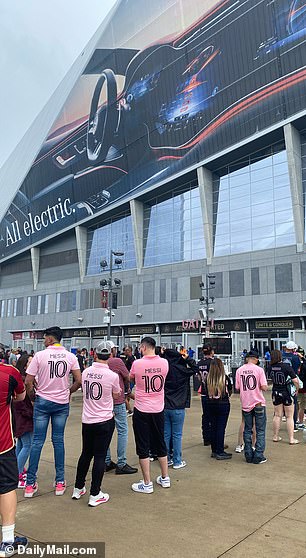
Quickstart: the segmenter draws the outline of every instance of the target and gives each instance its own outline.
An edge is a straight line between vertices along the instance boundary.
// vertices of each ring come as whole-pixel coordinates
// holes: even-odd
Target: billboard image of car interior
[[[223,0],[217,2],[198,0],[159,0],[149,3],[138,0],[122,0],[102,35],[92,56],[72,90],[13,201],[1,223],[1,259],[5,258],[110,208],[114,204],[131,198],[159,183],[200,163],[209,157],[305,109],[306,103],[306,5],[300,0]]]

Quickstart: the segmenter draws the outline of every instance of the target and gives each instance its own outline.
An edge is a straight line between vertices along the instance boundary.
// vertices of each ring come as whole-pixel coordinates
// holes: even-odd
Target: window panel
[[[101,259],[109,260],[111,250],[124,252],[122,259],[122,269],[131,269],[136,267],[136,260],[134,246],[134,241],[131,215],[127,214],[119,217],[115,217],[108,221],[93,228],[88,229],[87,262],[87,275],[94,275],[100,273],[100,263]],[[148,221],[150,208],[144,216],[144,227]]]
[[[277,293],[292,292],[293,290],[292,268],[292,264],[281,264],[275,265],[275,288]]]
[[[180,194],[177,189],[170,192],[171,198],[163,200],[157,197],[152,200],[152,206],[145,209],[145,215],[150,219],[144,231],[144,266],[158,265],[183,261],[205,257],[205,249],[203,225],[199,193],[199,189],[186,184],[186,191]]]
[[[281,244],[285,246],[295,243],[294,234],[292,204],[289,183],[287,157],[283,141],[227,167],[222,169],[222,173],[229,173],[220,180],[220,191],[226,200],[230,197],[230,208],[228,212],[223,204],[219,195],[219,203],[214,204],[215,242],[215,255],[222,255],[274,247]],[[224,223],[230,223],[228,239],[225,237],[224,228]],[[243,165],[245,167],[231,173],[236,166]],[[246,217],[249,212],[251,218],[247,222]],[[306,171],[305,173],[305,192],[306,190]],[[218,198],[214,197],[217,203]]]
[[[154,281],[144,281],[143,284],[143,303],[144,305],[149,304],[154,304]]]
[[[4,318],[5,316],[5,302],[6,302],[5,300],[1,300],[1,318]]]
[[[243,269],[241,270],[230,270],[229,273],[229,281],[230,295],[231,297],[240,296],[244,296],[244,271]]]
[[[178,294],[178,282],[176,277],[172,278],[171,279],[171,302],[177,302]]]
[[[194,300],[199,299],[202,295],[202,291],[200,285],[201,281],[202,283],[202,278],[201,276],[197,276],[195,277],[191,277],[190,280],[190,300]]]
[[[260,283],[259,268],[252,268],[251,271],[251,287],[252,295],[256,295],[260,294]]]

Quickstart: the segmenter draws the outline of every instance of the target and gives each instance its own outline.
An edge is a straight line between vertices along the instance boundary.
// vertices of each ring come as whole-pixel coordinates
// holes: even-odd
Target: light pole
[[[108,320],[107,337],[110,341],[111,334],[112,310],[114,306],[113,301],[113,289],[119,289],[121,285],[121,280],[115,277],[113,282],[113,262],[119,270],[119,266],[123,263],[121,257],[124,256],[124,252],[110,250],[109,269],[109,275],[108,279],[104,279],[100,280],[101,291],[108,291],[107,304]],[[108,262],[105,260],[101,260],[100,265],[102,272],[108,267]],[[115,260],[113,261],[114,256]]]
[[[205,283],[201,282],[199,285],[201,289],[204,294],[199,299],[200,303],[205,306],[206,331],[209,335],[210,331],[210,325],[209,314],[211,309],[210,304],[214,303],[215,299],[214,297],[210,295],[210,291],[215,288],[215,275],[208,273],[205,276]]]

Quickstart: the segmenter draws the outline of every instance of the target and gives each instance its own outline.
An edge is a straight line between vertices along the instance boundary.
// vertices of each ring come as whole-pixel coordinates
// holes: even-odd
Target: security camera
[[[84,319],[83,317],[78,317],[78,321],[82,322]]]
[[[215,310],[215,308],[213,307],[209,307],[209,311],[213,313]]]
[[[142,313],[138,312],[137,314],[136,312],[136,317],[142,318],[140,317],[142,317]]]

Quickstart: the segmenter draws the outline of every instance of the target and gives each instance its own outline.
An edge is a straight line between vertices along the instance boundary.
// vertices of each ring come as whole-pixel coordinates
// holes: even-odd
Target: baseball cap
[[[97,354],[111,354],[111,349],[115,347],[114,343],[111,341],[100,341],[95,349]]]
[[[296,343],[292,341],[288,341],[285,346],[286,348],[290,350],[294,350],[298,348],[297,347]]]
[[[246,355],[246,357],[250,357],[259,358],[259,354],[258,353],[255,349],[251,349]]]

